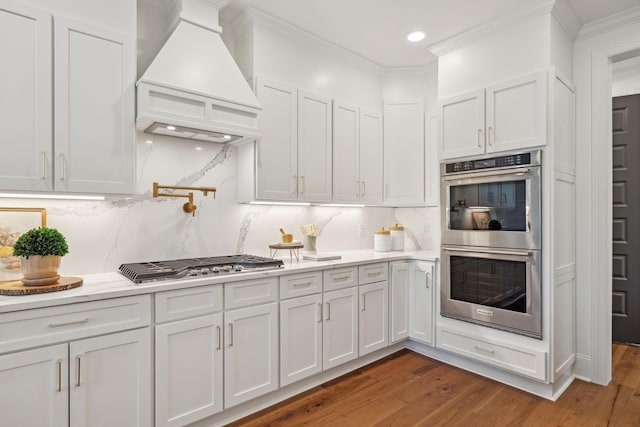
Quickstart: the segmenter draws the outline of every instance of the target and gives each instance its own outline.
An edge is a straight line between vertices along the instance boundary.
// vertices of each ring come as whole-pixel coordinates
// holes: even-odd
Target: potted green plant
[[[30,230],[20,236],[13,245],[13,255],[20,257],[22,273],[24,277],[21,281],[26,285],[48,285],[54,283],[59,279],[58,270],[60,263],[61,257],[68,253],[68,246],[65,237],[57,230],[53,228],[39,227]]]

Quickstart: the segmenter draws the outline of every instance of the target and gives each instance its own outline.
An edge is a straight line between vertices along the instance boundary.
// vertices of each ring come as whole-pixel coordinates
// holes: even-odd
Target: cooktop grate
[[[118,271],[133,282],[138,283],[157,280],[166,280],[180,278],[186,275],[191,271],[226,266],[243,266],[242,272],[249,272],[253,270],[275,269],[283,266],[283,261],[281,260],[245,254],[234,255],[173,260],[132,263],[123,264],[119,267]]]

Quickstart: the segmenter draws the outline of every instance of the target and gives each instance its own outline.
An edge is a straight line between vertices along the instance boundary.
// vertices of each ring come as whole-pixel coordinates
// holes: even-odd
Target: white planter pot
[[[47,285],[55,283],[59,279],[58,270],[60,265],[61,257],[59,256],[32,256],[28,257],[20,257],[22,273],[24,277],[22,280],[23,284],[28,285]]]

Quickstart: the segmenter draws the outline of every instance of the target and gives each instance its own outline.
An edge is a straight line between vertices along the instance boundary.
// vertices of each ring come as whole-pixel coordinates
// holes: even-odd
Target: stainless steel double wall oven
[[[509,331],[541,339],[541,234],[541,151],[533,151],[497,157],[441,164],[442,258],[441,315]]]

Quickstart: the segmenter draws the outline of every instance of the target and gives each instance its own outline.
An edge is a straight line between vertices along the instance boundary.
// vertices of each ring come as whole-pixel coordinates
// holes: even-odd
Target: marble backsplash
[[[61,274],[70,275],[115,271],[120,263],[242,253],[269,255],[268,244],[279,240],[279,227],[293,233],[295,239],[301,239],[300,225],[315,223],[319,226],[317,246],[319,252],[373,248],[373,232],[380,227],[399,223],[405,226],[405,250],[421,249],[436,250],[440,243],[438,208],[398,208],[250,205],[236,203],[236,172],[235,150],[232,146],[137,133],[137,192],[131,197],[112,197],[105,201],[87,201],[9,198],[0,200],[0,207],[44,207],[47,211],[47,225],[58,229],[67,237],[70,253],[62,259]],[[195,191],[196,216],[181,211],[185,198],[152,198],[152,184],[155,180],[162,185],[205,186],[218,188],[215,197]]]

